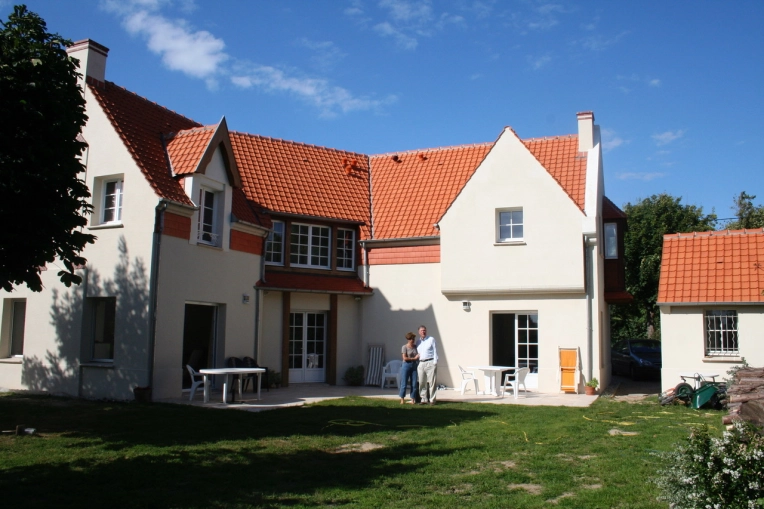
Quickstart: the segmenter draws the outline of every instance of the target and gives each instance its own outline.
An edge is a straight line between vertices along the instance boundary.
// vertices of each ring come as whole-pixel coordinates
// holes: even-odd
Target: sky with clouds
[[[756,204],[764,204],[764,30],[764,2],[753,0],[731,2],[646,0],[642,2],[498,0],[251,0],[25,0],[28,8],[44,17],[50,30],[74,41],[89,38],[110,48],[106,79],[201,123],[215,124],[225,115],[230,129],[369,154],[493,141],[508,124],[524,139],[576,133],[576,112],[593,111],[602,131],[606,194],[619,206],[664,191],[722,217],[731,217],[733,198],[742,191],[757,195]],[[0,16],[5,20],[14,2],[0,0]]]

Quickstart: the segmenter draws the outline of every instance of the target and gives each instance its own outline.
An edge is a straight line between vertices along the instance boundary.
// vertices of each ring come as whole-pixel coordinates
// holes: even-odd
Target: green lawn
[[[721,413],[676,407],[660,407],[655,400],[634,404],[599,399],[589,409],[458,403],[444,403],[434,407],[400,406],[396,400],[350,398],[260,413],[207,409],[182,405],[91,402],[50,397],[7,394],[0,397],[0,430],[11,430],[19,423],[39,430],[35,436],[0,435],[0,495],[4,507],[162,507],[392,507],[494,507],[498,508],[587,507],[647,508],[668,506],[656,501],[657,490],[645,480],[657,471],[655,451],[665,451],[687,436],[690,424],[703,423],[720,432]],[[638,433],[634,435],[611,435],[611,430]]]

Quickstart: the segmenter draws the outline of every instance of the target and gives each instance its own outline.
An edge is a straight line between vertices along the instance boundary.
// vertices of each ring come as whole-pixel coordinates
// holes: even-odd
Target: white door
[[[325,382],[326,343],[326,327],[327,317],[325,312],[291,312],[290,316],[289,347],[289,383],[316,382]]]

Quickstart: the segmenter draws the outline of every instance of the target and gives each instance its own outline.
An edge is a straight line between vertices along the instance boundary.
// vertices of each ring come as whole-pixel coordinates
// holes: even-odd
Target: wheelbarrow
[[[698,373],[692,375],[680,375],[683,381],[673,388],[660,395],[660,403],[663,405],[671,404],[679,401],[696,409],[706,406],[713,408],[719,409],[723,407],[726,394],[726,384],[715,381],[715,375],[705,377]],[[689,384],[687,380],[694,380],[695,386]]]

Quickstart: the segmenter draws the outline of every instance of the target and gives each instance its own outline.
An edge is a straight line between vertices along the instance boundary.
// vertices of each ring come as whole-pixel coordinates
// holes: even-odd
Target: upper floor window
[[[104,182],[103,194],[102,223],[108,223],[121,222],[123,194],[123,179],[111,180]]]
[[[709,310],[705,312],[706,334],[705,354],[707,357],[716,356],[739,356],[738,331],[738,325],[737,312],[733,310]]]
[[[345,229],[338,229],[337,232],[336,244],[337,260],[337,269],[344,270],[350,270],[354,269],[355,237],[355,233],[353,230]]]
[[[220,246],[219,240],[220,234],[218,220],[218,200],[215,192],[203,188],[199,190],[199,214],[197,236],[197,242],[213,246]]]
[[[292,224],[290,234],[290,264],[298,266],[319,267],[326,268],[330,268],[330,228],[325,226],[298,224]]]
[[[614,259],[618,258],[618,244],[617,223],[604,223],[604,235],[605,257],[607,259]]]
[[[270,232],[265,245],[265,263],[282,265],[284,262],[283,252],[284,246],[284,222],[280,221],[273,221],[272,231]]]
[[[507,242],[522,241],[524,233],[523,222],[523,209],[519,209],[501,210],[497,212],[497,242]]]

